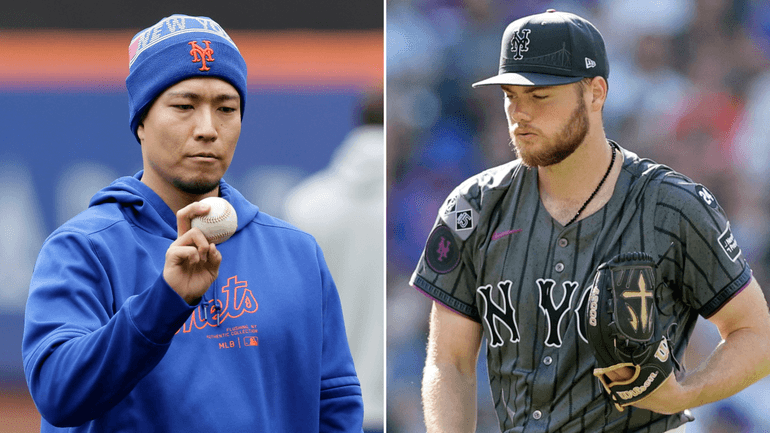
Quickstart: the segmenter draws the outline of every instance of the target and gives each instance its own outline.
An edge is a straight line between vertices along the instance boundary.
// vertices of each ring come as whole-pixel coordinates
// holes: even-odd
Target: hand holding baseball
[[[167,250],[166,255],[163,276],[167,283],[190,305],[196,304],[217,277],[222,257],[214,243],[209,241],[199,228],[192,228],[192,220],[197,217],[207,215],[211,209],[211,205],[202,201],[190,204],[177,212],[178,237]]]

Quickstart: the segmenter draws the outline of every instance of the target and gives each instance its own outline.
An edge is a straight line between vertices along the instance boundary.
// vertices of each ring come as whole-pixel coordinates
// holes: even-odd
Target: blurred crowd
[[[388,0],[386,9],[387,119],[387,286],[388,432],[424,431],[419,391],[425,349],[430,301],[407,284],[442,201],[457,184],[475,173],[513,159],[500,90],[495,87],[471,89],[471,83],[497,73],[501,35],[509,21],[550,8],[579,14],[595,24],[604,37],[610,59],[609,95],[604,112],[605,134],[625,148],[669,166],[705,185],[714,193],[730,219],[732,230],[766,295],[770,299],[770,96],[770,2],[763,0],[578,0],[568,1],[422,0]],[[766,411],[756,409],[770,398],[770,382],[765,379],[734,398],[693,411],[697,420],[687,432],[764,431],[769,428]],[[690,349],[690,369],[720,340],[710,324],[699,324]],[[487,384],[479,386],[479,431],[498,431]],[[483,358],[478,368],[483,382],[487,381]]]

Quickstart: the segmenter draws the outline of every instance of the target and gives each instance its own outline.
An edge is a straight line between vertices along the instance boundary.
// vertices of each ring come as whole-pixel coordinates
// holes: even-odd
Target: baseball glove
[[[674,326],[672,318],[661,314],[656,294],[656,264],[650,255],[643,253],[624,253],[599,266],[590,290],[586,312],[586,337],[594,351],[598,366],[593,373],[600,381],[619,411],[645,398],[658,388],[672,372],[676,361],[669,349],[668,331]],[[613,382],[606,374],[625,367],[633,368],[633,376],[627,380]]]

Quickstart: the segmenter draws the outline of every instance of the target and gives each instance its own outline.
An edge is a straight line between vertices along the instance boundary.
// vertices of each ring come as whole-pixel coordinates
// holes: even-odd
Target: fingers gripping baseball
[[[222,257],[214,243],[210,243],[199,229],[191,227],[191,219],[197,216],[206,214],[210,208],[208,204],[197,202],[189,205],[177,212],[178,237],[167,250],[165,260],[163,276],[167,283],[190,305],[197,303],[217,277]]]

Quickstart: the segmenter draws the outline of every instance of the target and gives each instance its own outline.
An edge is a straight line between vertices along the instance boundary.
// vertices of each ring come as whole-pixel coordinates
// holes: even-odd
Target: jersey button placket
[[[554,249],[554,258],[556,262],[553,269],[556,273],[562,273],[565,269],[564,259],[568,257],[571,249],[566,248],[570,245],[570,241],[565,237],[559,237],[556,242],[557,248]]]

